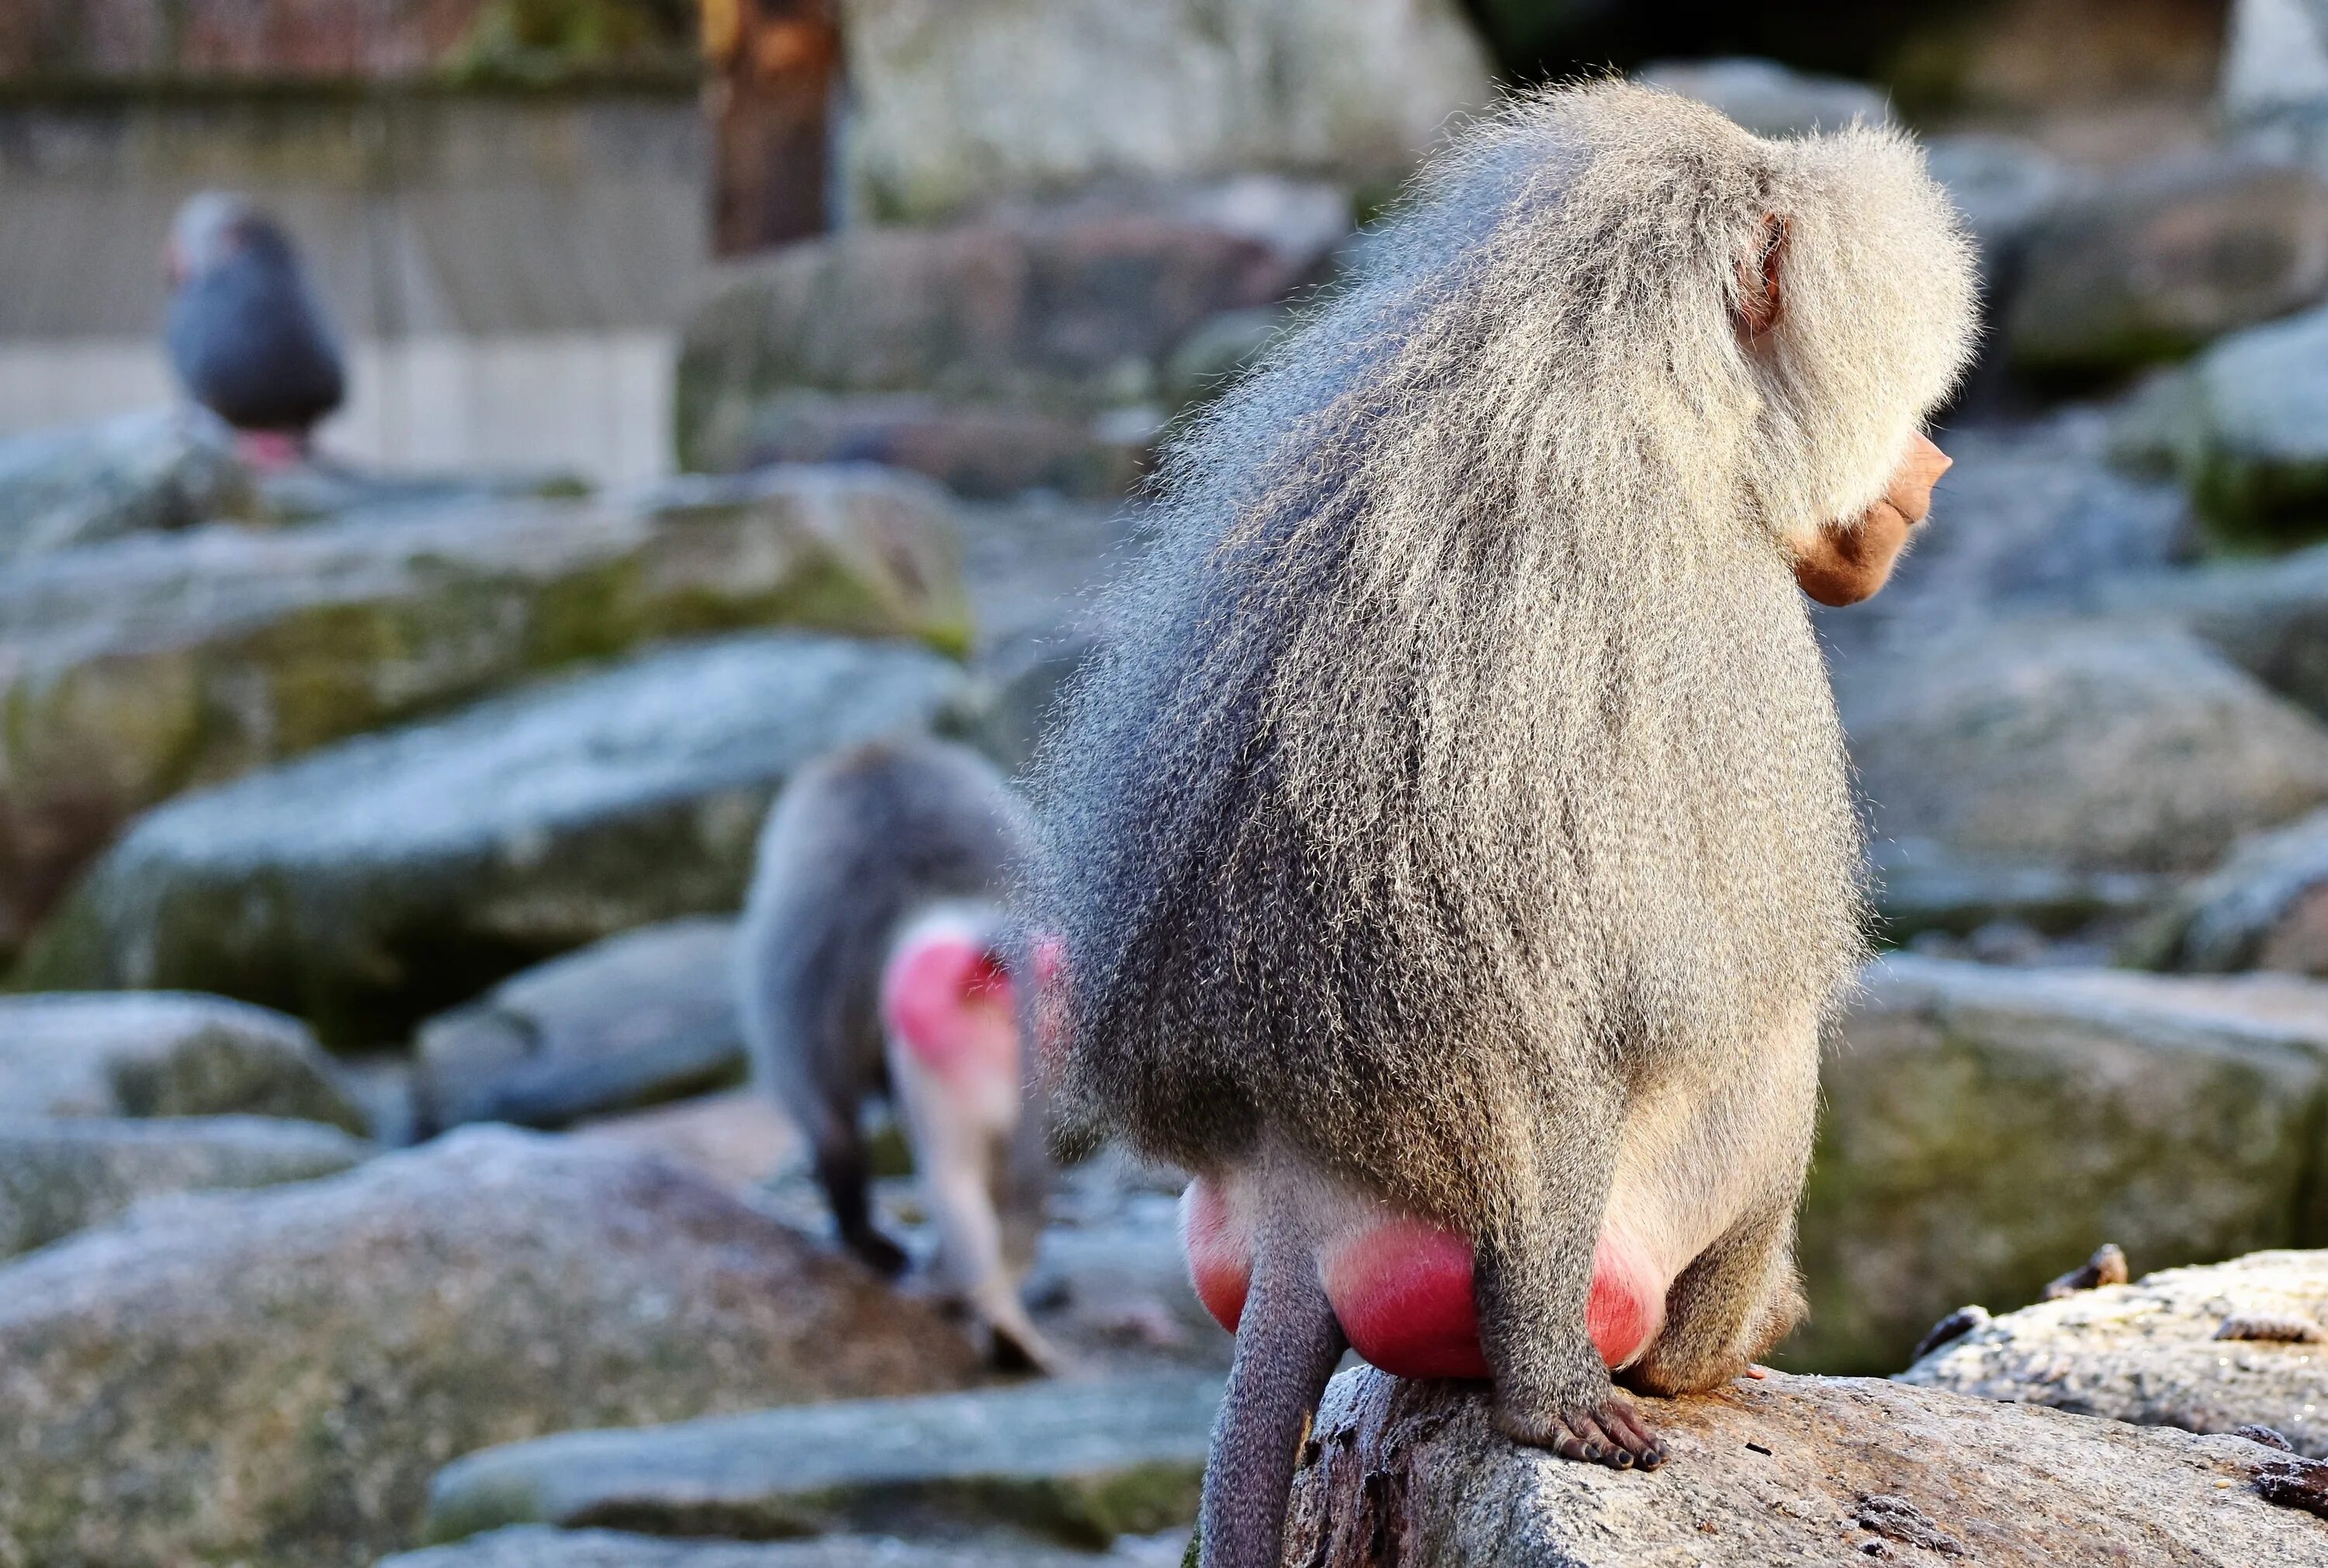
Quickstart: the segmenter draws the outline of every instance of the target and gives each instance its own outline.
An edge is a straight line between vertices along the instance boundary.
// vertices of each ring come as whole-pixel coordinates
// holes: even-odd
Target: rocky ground
[[[727,272],[685,333],[678,444],[698,474],[641,492],[583,496],[553,483],[251,473],[202,419],[156,414],[0,447],[0,943],[16,994],[0,1000],[0,1568],[875,1568],[1178,1562],[1228,1346],[1180,1274],[1174,1178],[1106,1154],[1062,1176],[1029,1302],[1073,1371],[1051,1383],[998,1376],[917,1280],[888,1287],[836,1252],[795,1132],[746,1076],[728,984],[732,922],[761,814],[799,765],[859,736],[930,728],[1021,765],[1056,685],[1108,631],[1088,595],[1138,543],[1137,484],[1160,431],[1249,359],[1347,254],[1382,142],[1481,68],[1444,6],[1290,6],[1274,25],[1350,46],[1298,87],[1299,125],[1223,110],[1196,164],[1101,179],[1114,150],[1031,145],[963,83],[1019,33],[1004,5],[953,55],[871,29],[859,183],[886,217]],[[1767,1380],[1654,1409],[1678,1457],[1654,1478],[1562,1465],[1491,1437],[1474,1392],[1345,1372],[1305,1449],[1289,1562],[2328,1562],[2328,179],[2312,107],[2247,85],[2214,139],[2168,160],[2073,161],[1993,127],[1928,138],[1977,232],[1991,296],[1985,357],[1943,438],[1957,456],[1929,530],[1882,599],[1819,619],[1872,818],[1886,954],[1833,1039],[1801,1246],[1814,1313]],[[1744,61],[1657,73],[1775,134],[1890,109],[1871,89]],[[1239,149],[1319,131],[1361,104],[1365,160],[1261,171]],[[1245,71],[1262,44],[1244,36],[1113,42],[1178,70]],[[2135,1282],[2042,1298],[2104,1241],[2124,1247]],[[930,1252],[911,1181],[893,1158],[877,1195],[891,1232]],[[968,128],[941,154],[915,127],[936,102]],[[1431,70],[1377,91],[1404,49]]]

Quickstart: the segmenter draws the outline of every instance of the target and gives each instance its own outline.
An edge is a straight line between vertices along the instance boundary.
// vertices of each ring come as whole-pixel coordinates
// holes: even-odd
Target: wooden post
[[[832,116],[840,83],[840,61],[837,0],[701,0],[703,44],[711,67],[707,93],[716,155],[714,246],[721,257],[745,254],[822,232],[831,222]]]

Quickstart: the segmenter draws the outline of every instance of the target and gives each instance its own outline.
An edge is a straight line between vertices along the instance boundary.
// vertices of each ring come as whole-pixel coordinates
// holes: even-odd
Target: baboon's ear
[[[1747,249],[1738,260],[1737,287],[1733,312],[1735,327],[1741,339],[1752,341],[1778,327],[1784,315],[1784,293],[1781,277],[1788,232],[1786,220],[1780,214],[1764,214]]]

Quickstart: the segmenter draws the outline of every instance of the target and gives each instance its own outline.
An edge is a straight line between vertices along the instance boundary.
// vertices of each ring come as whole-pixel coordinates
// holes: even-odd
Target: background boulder
[[[253,1193],[166,1198],[0,1270],[0,1534],[28,1563],[160,1568],[202,1558],[272,1568],[361,1568],[416,1537],[429,1474],[466,1451],[567,1428],[643,1423],[783,1403],[963,1386],[977,1376],[970,1346],[929,1307],[901,1298],[866,1272],[660,1160],[501,1130],[470,1130],[327,1180]]]
[[[2023,1304],[2104,1242],[2117,1242],[2141,1270],[2328,1240],[2328,1215],[2309,1176],[2323,1155],[2322,1116],[2328,1108],[2328,986],[2273,976],[2202,981],[2095,969],[2005,969],[1897,954],[1872,966],[1863,1000],[1842,1022],[1822,1071],[1824,1110],[1799,1233],[1812,1314],[1782,1349],[1785,1365],[1820,1371],[1895,1372],[1935,1320],[1970,1300],[2000,1311]]]
[[[770,633],[677,647],[480,704],[451,718],[353,740],[155,810],[101,859],[27,953],[19,977],[33,987],[192,986],[285,1006],[306,1018],[333,1043],[379,1044],[535,961],[652,921],[737,906],[767,802],[793,770],[831,747],[932,724],[963,686],[957,666],[915,645]]]
[[[916,637],[957,653],[970,639],[949,508],[934,488],[906,475],[846,468],[784,470],[732,481],[690,480],[624,499],[426,506],[268,534],[222,526],[67,552],[0,575],[0,696],[12,718],[0,739],[0,954],[14,948],[72,875],[137,812],[192,785],[217,783],[326,743],[474,699],[553,668],[620,653],[652,638],[773,624]]]

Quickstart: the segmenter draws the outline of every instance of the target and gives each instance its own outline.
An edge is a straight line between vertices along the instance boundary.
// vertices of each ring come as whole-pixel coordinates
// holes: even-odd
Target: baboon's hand
[[[1497,1430],[1515,1441],[1550,1450],[1565,1459],[1623,1469],[1656,1469],[1668,1459],[1666,1447],[1646,1424],[1629,1401],[1611,1388],[1598,1404],[1549,1409],[1543,1412],[1517,1410],[1500,1399],[1493,1414]]]

